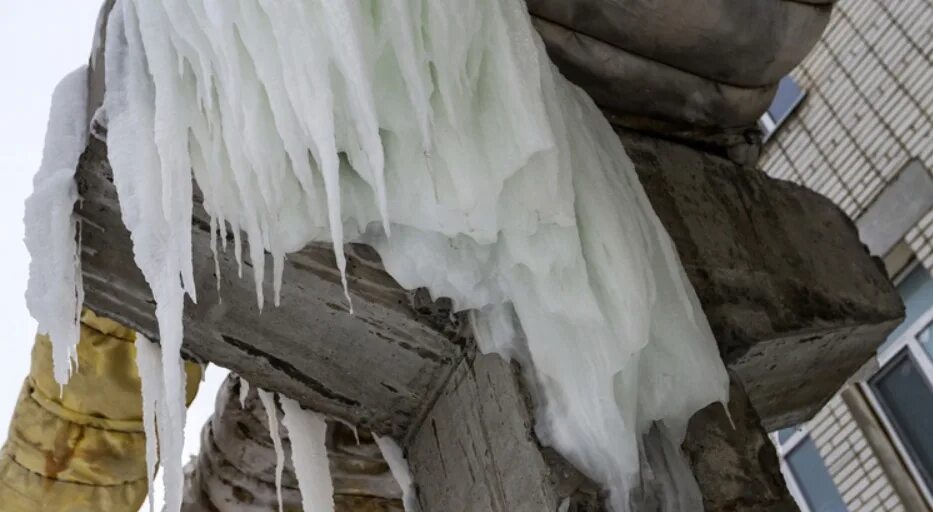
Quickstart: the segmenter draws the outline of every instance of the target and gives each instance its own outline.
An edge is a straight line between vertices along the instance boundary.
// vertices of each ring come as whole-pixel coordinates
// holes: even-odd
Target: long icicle
[[[285,460],[284,450],[279,430],[279,423],[277,409],[275,403],[275,396],[270,392],[257,388],[257,394],[265,409],[268,421],[268,427],[273,444],[276,456],[275,481],[279,512],[283,512],[282,481]]]
[[[323,416],[314,412],[303,409],[295,400],[280,396],[282,406],[285,414],[282,421],[287,430],[291,445],[292,459],[302,498],[302,505],[304,512],[333,512],[335,508],[333,495],[334,490],[326,446],[327,425]]]

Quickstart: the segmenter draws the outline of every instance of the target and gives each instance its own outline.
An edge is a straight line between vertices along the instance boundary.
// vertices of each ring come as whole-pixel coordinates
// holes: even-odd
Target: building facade
[[[906,319],[878,350],[877,357],[847,383],[811,421],[773,434],[787,483],[803,511],[933,511],[933,255],[933,3],[929,0],[848,0],[837,3],[825,33],[810,55],[782,82],[771,109],[760,121],[765,140],[759,167],[770,175],[802,184],[830,198],[854,220],[864,243],[883,263],[906,304]]]

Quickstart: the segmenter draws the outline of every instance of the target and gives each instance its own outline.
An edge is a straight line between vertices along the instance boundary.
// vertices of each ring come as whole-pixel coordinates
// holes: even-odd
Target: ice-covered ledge
[[[863,247],[851,222],[827,199],[798,186],[743,169],[726,160],[683,145],[635,133],[623,133],[622,138],[654,206],[673,239],[717,337],[725,361],[747,390],[751,405],[769,430],[809,418],[872,352],[902,315],[900,303],[885,275]],[[351,247],[349,273],[356,314],[344,312],[343,291],[328,247],[310,247],[287,259],[281,306],[257,311],[249,264],[239,280],[232,254],[220,255],[223,302],[216,296],[209,232],[202,209],[196,206],[193,241],[200,305],[188,304],[185,314],[186,350],[192,355],[228,367],[260,386],[292,397],[315,409],[378,431],[415,441],[461,363],[474,358],[468,327],[445,308],[444,300],[433,304],[418,293],[403,291],[382,271],[375,255],[364,247]],[[129,237],[121,222],[104,143],[93,140],[81,160],[77,175],[82,200],[77,213],[82,220],[84,281],[88,306],[157,338],[151,292],[132,261]]]
[[[768,429],[806,420],[867,359],[901,315],[900,303],[888,280],[863,247],[851,222],[828,200],[801,187],[741,169],[727,161],[686,146],[628,132],[622,136],[654,206],[673,239],[711,323],[725,361],[741,379]],[[376,255],[365,247],[350,247],[350,291],[359,305],[354,316],[346,313],[338,274],[328,247],[310,247],[288,259],[281,306],[258,312],[248,263],[243,279],[238,279],[233,255],[220,253],[222,301],[216,296],[207,217],[197,208],[194,226],[195,271],[201,300],[186,307],[186,347],[192,354],[231,368],[261,386],[284,393],[316,408],[381,431],[399,434],[418,416],[469,345],[467,329],[443,307],[398,287],[381,269]],[[78,174],[82,205],[77,213],[83,220],[83,267],[88,305],[157,338],[150,291],[132,261],[129,239],[122,222],[103,143],[94,140],[82,158]]]

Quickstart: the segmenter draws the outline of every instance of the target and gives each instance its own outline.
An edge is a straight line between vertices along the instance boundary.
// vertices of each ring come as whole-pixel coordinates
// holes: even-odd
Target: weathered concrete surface
[[[623,2],[608,0],[527,0],[528,7],[533,16],[567,27],[590,38],[602,41],[616,48],[695,75],[722,83],[745,87],[758,87],[776,83],[803,59],[817,41],[829,20],[830,10],[827,6],[818,6],[783,0],[719,0],[715,2],[695,2],[680,0],[656,0],[649,2]],[[556,42],[544,37],[550,47]]]
[[[724,359],[741,380],[768,430],[808,419],[871,354],[902,314],[899,299],[882,271],[864,249],[851,222],[825,198],[793,184],[774,180],[686,146],[627,132],[622,136],[656,211],[670,233],[711,324]],[[309,407],[383,433],[400,436],[423,415],[463,355],[464,327],[442,302],[431,304],[420,294],[403,291],[380,268],[376,255],[364,247],[348,247],[350,288],[357,314],[349,316],[330,249],[315,245],[287,259],[281,306],[257,310],[249,261],[240,280],[231,250],[220,254],[222,302],[216,294],[207,218],[196,206],[193,242],[199,305],[188,304],[185,311],[186,350],[193,355],[227,367],[263,387],[289,395]],[[135,327],[148,336],[157,337],[150,292],[131,260],[130,240],[122,224],[103,143],[93,142],[81,161],[77,179],[83,200],[77,211],[83,222],[83,269],[88,307]]]
[[[708,512],[786,512],[799,510],[788,492],[780,469],[776,452],[740,382],[733,376],[730,387],[730,399],[727,416],[721,404],[713,404],[700,411],[691,418],[683,447],[703,494],[704,509]]]
[[[473,357],[468,328],[443,305],[423,300],[423,294],[404,292],[382,271],[372,250],[350,247],[349,276],[357,314],[348,315],[329,247],[314,246],[288,258],[281,307],[257,311],[249,264],[240,280],[231,254],[221,254],[222,303],[217,300],[207,221],[197,207],[193,237],[200,305],[189,304],[185,311],[186,352],[233,369],[260,387],[284,393],[317,410],[405,440],[426,510],[553,510],[568,496],[577,512],[599,511],[596,486],[535,442],[528,402],[514,369],[495,356]],[[807,419],[872,352],[901,316],[900,303],[887,279],[863,248],[851,223],[826,199],[790,183],[779,182],[677,143],[625,132],[623,138],[653,204],[670,233],[716,334],[723,357],[747,390],[751,404],[767,429]],[[156,337],[152,300],[144,281],[130,261],[130,242],[121,221],[103,143],[93,142],[81,160],[77,179],[83,200],[77,211],[83,222],[83,269],[88,306]],[[735,436],[725,434],[721,414],[702,412],[692,424],[687,446],[710,510],[784,510],[764,432],[750,406],[742,401],[732,403],[739,428]],[[747,473],[744,477],[720,466],[723,460]]]
[[[808,420],[874,352],[877,346],[899,322],[904,310],[880,263],[868,255],[852,222],[826,198],[795,184],[770,178],[758,171],[744,171],[727,160],[675,143],[627,132],[620,134],[653,206],[671,236],[715,334],[724,360],[741,380],[766,429],[771,430]]]
[[[533,432],[533,406],[523,387],[517,366],[509,364],[497,355],[476,355],[460,362],[428,415],[418,429],[410,434],[407,449],[409,463],[418,486],[420,503],[424,511],[450,511],[527,512],[556,511],[564,498],[575,500],[575,512],[598,511],[595,486],[554,453],[542,450]]]
[[[407,448],[410,465],[419,487],[419,502],[426,511],[459,511],[520,512],[556,511],[566,499],[571,512],[603,512],[605,508],[598,486],[574,469],[556,453],[539,445],[533,429],[532,406],[517,365],[507,363],[496,355],[469,357],[461,362],[427,418],[411,436]],[[785,487],[774,448],[740,383],[733,378],[730,390],[729,417],[721,404],[711,404],[691,418],[683,448],[703,496],[704,509],[708,512],[789,512],[799,510]],[[644,482],[634,510],[649,511],[660,509],[655,483]]]
[[[771,102],[778,82],[812,49],[830,19],[831,0],[802,2],[779,0],[696,2],[677,0],[657,0],[649,2],[623,2],[607,0],[527,0],[527,5],[552,60],[563,74],[590,94],[612,122],[630,128],[641,129],[728,147],[735,145],[734,136],[746,131],[757,131],[756,122]]]
[[[209,222],[198,198],[193,221],[193,260],[199,304],[187,303],[184,312],[185,349],[190,355],[231,369],[261,387],[283,393],[316,410],[383,433],[401,435],[423,407],[430,403],[438,382],[443,381],[459,357],[458,322],[442,304],[421,303],[424,296],[402,290],[381,268],[376,254],[365,246],[348,246],[348,280],[356,314],[350,314],[330,247],[313,245],[287,258],[279,308],[269,304],[260,312],[251,275],[253,263],[245,256],[243,277],[239,279],[232,246],[219,254],[220,282],[219,295],[211,251]],[[146,283],[133,261],[129,236],[122,221],[104,144],[93,140],[80,161],[77,176],[79,192],[84,199],[75,210],[82,223],[82,265],[87,307],[135,328],[152,339],[158,339],[152,296]],[[269,279],[264,285],[266,298],[274,296]]]

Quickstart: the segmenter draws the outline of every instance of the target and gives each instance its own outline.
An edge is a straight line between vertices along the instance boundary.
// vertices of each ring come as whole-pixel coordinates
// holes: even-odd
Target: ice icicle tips
[[[241,408],[245,408],[245,404],[249,393],[250,386],[248,382],[242,376],[238,376],[239,384],[239,401]]]
[[[178,354],[183,338],[181,317],[185,292],[194,299],[190,240],[191,172],[203,194],[204,207],[222,235],[229,225],[236,240],[245,231],[260,305],[265,274],[265,252],[272,254],[274,289],[279,289],[285,255],[312,242],[333,242],[338,269],[345,275],[344,241],[370,244],[378,251],[388,272],[405,288],[427,287],[435,297],[450,297],[458,309],[474,309],[485,349],[526,359],[543,407],[535,429],[542,440],[607,489],[612,511],[627,512],[629,491],[637,484],[642,437],[656,422],[676,446],[692,413],[711,402],[725,400],[729,382],[706,320],[669,239],[649,203],[621,143],[592,100],[554,71],[522,0],[305,0],[297,3],[266,0],[117,0],[109,20],[106,48],[108,150],[125,223],[132,235],[135,259],[154,292],[160,333],[166,425],[183,427],[184,413]]]
[[[143,424],[146,437],[146,460],[150,507],[155,507],[152,492],[156,468],[160,459],[164,461],[162,478],[166,490],[184,484],[184,473],[180,462],[184,444],[184,429],[175,420],[172,400],[170,390],[171,384],[166,382],[164,369],[165,359],[162,347],[140,334],[136,335],[136,362],[141,382],[143,411]],[[165,510],[173,510],[168,507],[180,507],[182,496],[165,493]],[[167,364],[174,364],[176,360],[172,360]],[[181,406],[185,408],[184,397]],[[181,382],[183,390],[185,384]],[[181,365],[181,361],[176,362]]]
[[[295,400],[280,396],[284,415],[282,422],[287,429],[291,447],[292,460],[302,499],[302,507],[305,512],[333,512],[335,508],[333,484],[326,447],[327,424],[323,416],[317,413],[303,409]]]
[[[279,423],[277,410],[275,402],[275,396],[271,393],[262,389],[257,389],[257,394],[265,409],[268,421],[268,427],[273,444],[276,456],[275,481],[279,512],[283,511],[282,486],[282,481],[284,469],[285,456],[281,436],[279,430]]]
[[[156,412],[162,399],[162,391],[161,350],[157,344],[151,342],[142,335],[137,334],[135,345],[136,349],[136,362],[141,382],[141,388],[143,411],[143,421],[146,443],[146,461],[148,492],[148,500],[150,507],[150,512],[154,512],[155,503],[153,493],[153,484],[155,477],[157,455]]]
[[[402,490],[402,494],[403,504],[405,512],[420,512],[419,506],[413,479],[408,463],[401,448],[394,439],[374,434],[374,438],[379,448],[382,455],[389,467],[391,473]]]
[[[80,249],[77,242],[77,224],[73,211],[78,194],[74,176],[80,157],[87,143],[87,69],[85,65],[64,77],[53,93],[41,165],[33,180],[33,192],[25,203],[25,243],[31,257],[28,287],[25,296],[28,309],[38,324],[38,332],[48,334],[53,345],[54,378],[61,385],[66,384],[77,361],[76,348],[80,334],[79,322],[83,300],[83,291],[80,268]]]

